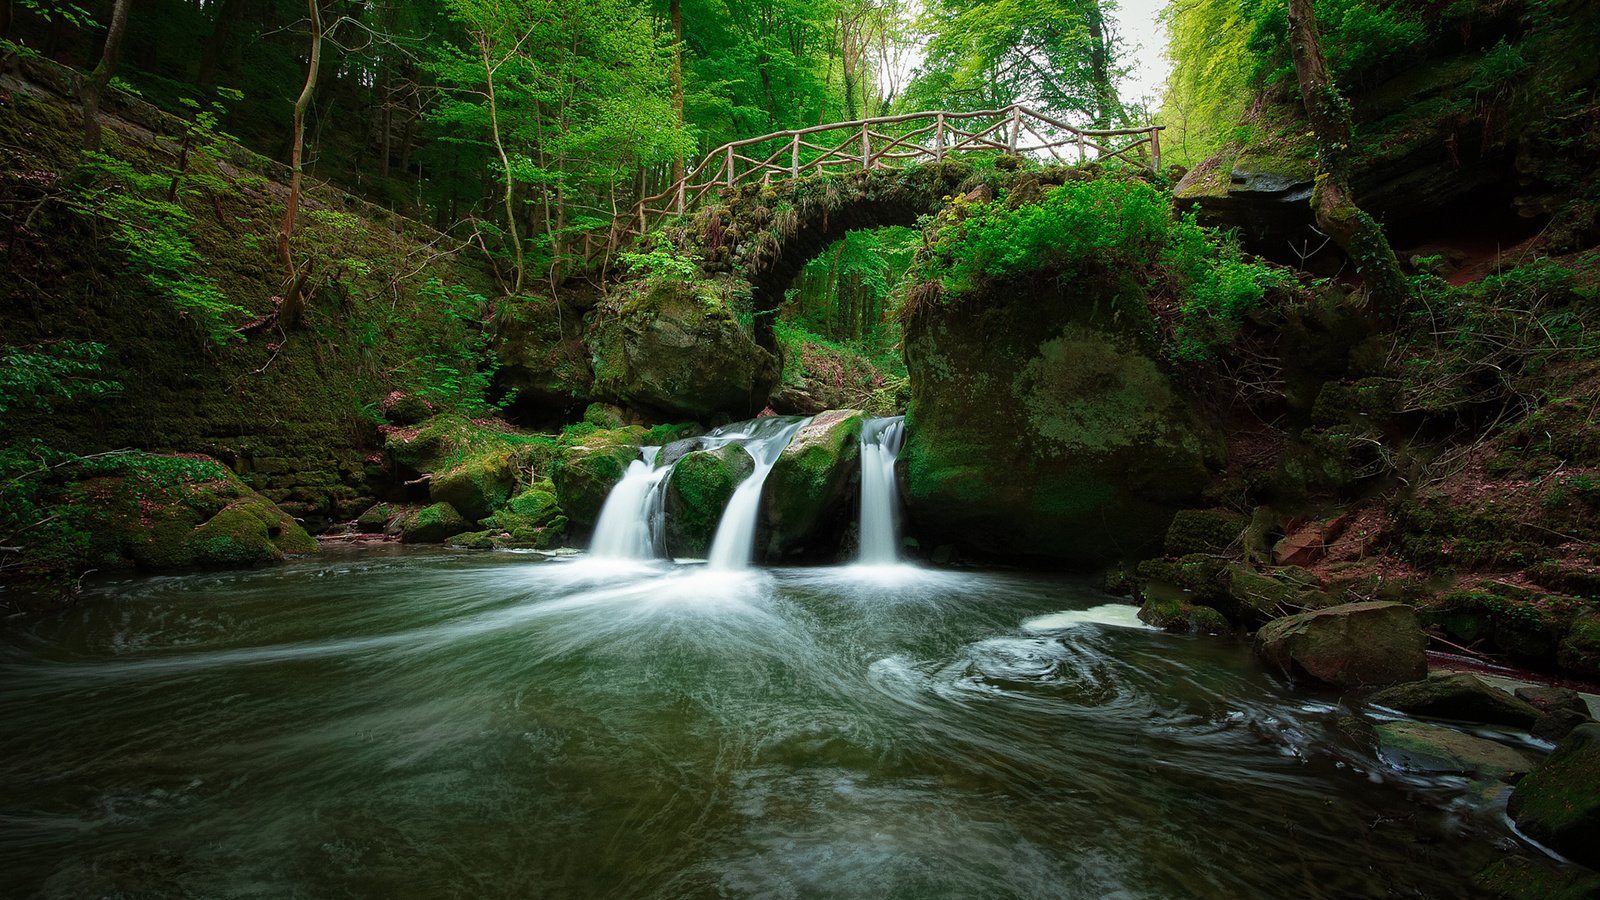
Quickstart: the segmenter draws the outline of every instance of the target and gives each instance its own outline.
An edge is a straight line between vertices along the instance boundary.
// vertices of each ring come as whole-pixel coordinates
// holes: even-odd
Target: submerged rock
[[[1476,723],[1530,728],[1539,717],[1539,711],[1527,703],[1467,673],[1434,674],[1425,680],[1396,685],[1377,692],[1368,699],[1371,703],[1410,714]]]
[[[1259,629],[1255,643],[1256,654],[1291,677],[1304,677],[1339,687],[1378,687],[1422,679],[1427,674],[1426,639],[1411,607],[1391,602],[1362,602],[1341,605],[1277,619]]]
[[[594,312],[588,333],[597,393],[629,405],[673,417],[705,421],[719,414],[742,416],[761,411],[779,376],[779,359],[759,345],[733,314],[731,286],[718,280],[677,281],[664,277],[621,285]]]
[[[231,470],[207,456],[169,456],[128,453],[110,473],[74,484],[67,492],[67,503],[83,512],[90,545],[90,559],[100,565],[131,564],[146,570],[245,565],[283,560],[287,555],[317,553],[318,543],[291,517],[265,497],[247,487]]]
[[[1521,829],[1532,838],[1587,866],[1600,867],[1600,724],[1590,723],[1575,728],[1538,767],[1517,785],[1508,803],[1508,813]]]
[[[708,552],[727,502],[739,484],[753,472],[756,463],[747,451],[735,444],[712,450],[700,450],[687,453],[678,460],[667,482],[665,534],[668,555],[676,557],[704,558]]]
[[[420,509],[403,519],[400,524],[400,535],[403,543],[440,543],[451,537],[466,531],[468,523],[452,505],[440,502]]]
[[[766,533],[766,548],[769,556],[780,556],[805,549],[814,554],[837,549],[844,527],[859,497],[859,445],[864,416],[859,410],[831,410],[817,415],[797,432],[774,465],[763,488],[761,505]]]
[[[1379,755],[1390,764],[1413,772],[1490,777],[1512,782],[1526,774],[1535,767],[1528,755],[1502,744],[1445,727],[1415,722],[1390,722],[1375,725]]]

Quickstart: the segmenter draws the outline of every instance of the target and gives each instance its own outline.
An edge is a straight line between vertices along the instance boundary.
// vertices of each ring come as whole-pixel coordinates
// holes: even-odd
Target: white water
[[[860,508],[860,543],[858,562],[864,565],[892,565],[897,561],[899,540],[897,530],[898,495],[894,469],[903,441],[904,417],[869,419],[863,426],[860,441],[861,483]]]
[[[708,560],[711,569],[736,570],[748,568],[752,557],[761,494],[765,480],[780,456],[798,431],[811,421],[809,417],[802,419],[772,417],[728,427],[702,439],[702,446],[712,447],[740,441],[756,462],[755,470],[736,489],[727,504],[713,541]]]
[[[652,559],[661,556],[662,530],[664,519],[664,486],[671,467],[655,467],[661,447],[646,447],[641,449],[641,458],[631,463],[623,478],[608,494],[597,523],[591,547],[591,556],[609,559],[638,560]]]

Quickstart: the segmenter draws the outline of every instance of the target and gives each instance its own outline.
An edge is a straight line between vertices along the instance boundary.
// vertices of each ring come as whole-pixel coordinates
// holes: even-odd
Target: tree
[[[82,89],[83,121],[83,146],[85,150],[96,151],[101,148],[101,125],[99,111],[102,96],[109,83],[117,65],[126,28],[131,0],[116,0],[104,47],[99,62],[86,80]]]
[[[1289,0],[1288,11],[1291,53],[1303,103],[1317,145],[1320,167],[1311,201],[1318,227],[1338,244],[1362,274],[1378,314],[1391,318],[1400,314],[1411,292],[1396,256],[1380,225],[1359,207],[1352,197],[1349,164],[1352,130],[1350,106],[1330,76],[1322,48],[1312,0]]]
[[[279,315],[280,322],[288,329],[297,326],[304,307],[304,291],[308,273],[305,268],[295,264],[291,249],[291,239],[295,228],[302,187],[305,118],[316,88],[320,70],[324,31],[320,0],[309,0],[310,26],[310,51],[306,78],[293,108],[290,158],[291,178],[284,216],[281,222],[277,242],[280,261],[284,268],[286,286]]]

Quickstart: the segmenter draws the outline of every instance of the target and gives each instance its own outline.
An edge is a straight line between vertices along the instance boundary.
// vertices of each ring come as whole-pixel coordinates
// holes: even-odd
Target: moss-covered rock
[[[1551,861],[1530,859],[1523,857],[1511,857],[1494,862],[1474,876],[1474,885],[1501,900],[1600,900],[1600,876],[1590,871],[1570,866],[1558,868]]]
[[[745,416],[761,410],[779,377],[780,361],[739,324],[735,312],[738,284],[730,277],[681,281],[665,277],[655,277],[618,286],[591,316],[588,335],[597,392],[603,397],[669,416],[707,421],[718,414]]]
[[[865,418],[859,410],[831,410],[819,414],[798,431],[776,461],[763,488],[761,505],[767,556],[781,556],[804,550],[814,556],[838,551],[846,524],[859,497],[859,441]]]
[[[1574,626],[1595,607],[1590,601],[1556,595],[1548,595],[1498,582],[1485,582],[1421,600],[1418,607],[1424,624],[1438,627],[1455,642],[1489,648],[1531,667],[1568,671],[1583,678],[1585,657],[1579,648],[1583,632]]]
[[[631,462],[639,457],[638,446],[605,444],[600,446],[582,446],[570,448],[565,457],[555,469],[553,482],[560,505],[572,522],[584,527],[591,527],[596,523],[609,491],[620,481]]]
[[[1579,726],[1530,774],[1517,785],[1508,804],[1508,813],[1521,829],[1534,839],[1587,866],[1600,867],[1600,723]]]
[[[1277,619],[1259,629],[1255,643],[1256,654],[1283,673],[1341,687],[1379,687],[1422,679],[1427,673],[1426,640],[1413,610],[1404,604],[1385,602],[1362,602],[1336,606]]]
[[[1557,663],[1562,671],[1592,683],[1600,683],[1600,610],[1591,610],[1574,617],[1558,648]]]
[[[88,562],[103,567],[131,564],[145,570],[251,565],[319,551],[317,544],[294,519],[263,496],[249,489],[234,473],[211,458],[191,455],[167,456],[141,453],[115,456],[100,466],[100,474],[67,487],[65,499],[88,531]]]
[[[1546,686],[1527,686],[1516,688],[1515,696],[1538,711],[1539,717],[1529,729],[1533,737],[1555,743],[1563,739],[1577,726],[1592,720],[1589,708],[1582,696],[1572,689]]]
[[[1138,614],[1140,621],[1168,632],[1222,635],[1231,634],[1233,630],[1226,617],[1213,608],[1189,603],[1179,592],[1157,589],[1144,591],[1144,599]]]
[[[437,503],[448,503],[470,521],[479,521],[507,502],[518,485],[519,455],[511,449],[495,449],[460,460],[444,470],[433,472],[429,481],[429,498]]]
[[[464,517],[448,503],[434,503],[407,516],[400,524],[400,535],[403,543],[438,543],[467,530],[468,525]]]
[[[985,554],[1088,565],[1157,548],[1174,510],[1197,500],[1220,444],[1161,363],[1156,324],[1140,287],[1115,277],[1085,277],[1060,285],[1052,276],[1023,284],[989,285],[982,294],[920,303],[907,327],[906,354],[913,388],[901,461],[910,526],[932,538]]]
[[[360,514],[355,521],[357,528],[364,533],[379,533],[385,530],[394,515],[393,507],[387,503],[375,503]]]
[[[1379,756],[1391,765],[1414,772],[1484,777],[1513,782],[1534,769],[1534,761],[1525,754],[1502,744],[1445,727],[1422,723],[1397,721],[1375,725]]]
[[[677,461],[667,482],[665,534],[667,552],[674,557],[704,558],[708,552],[727,502],[739,484],[753,472],[755,465],[753,458],[741,446],[730,445],[712,450],[700,450],[689,452]]]
[[[1539,717],[1539,711],[1530,705],[1470,674],[1464,673],[1434,674],[1425,680],[1396,685],[1376,692],[1368,699],[1371,703],[1415,715],[1484,724],[1503,725],[1525,729],[1530,728]]]
[[[1180,510],[1173,517],[1165,538],[1164,548],[1167,555],[1176,557],[1194,553],[1222,553],[1236,547],[1249,523],[1243,516],[1228,510]]]

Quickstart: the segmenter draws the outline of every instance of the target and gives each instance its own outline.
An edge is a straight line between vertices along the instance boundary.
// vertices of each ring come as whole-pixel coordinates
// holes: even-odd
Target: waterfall
[[[709,566],[713,569],[732,570],[748,568],[752,556],[762,488],[769,473],[796,433],[810,422],[810,418],[768,417],[715,432],[702,441],[707,448],[740,441],[756,462],[755,471],[737,487],[729,500],[715,534],[709,557]]]
[[[898,501],[895,465],[904,438],[904,416],[870,419],[863,425],[860,441],[861,483],[860,506],[860,540],[858,563],[866,565],[892,565],[897,562],[899,541],[896,524]]]
[[[599,558],[642,560],[656,558],[662,555],[665,485],[671,467],[655,467],[661,447],[646,447],[641,449],[641,458],[632,462],[622,478],[608,494],[600,515],[591,544],[591,555]]]

